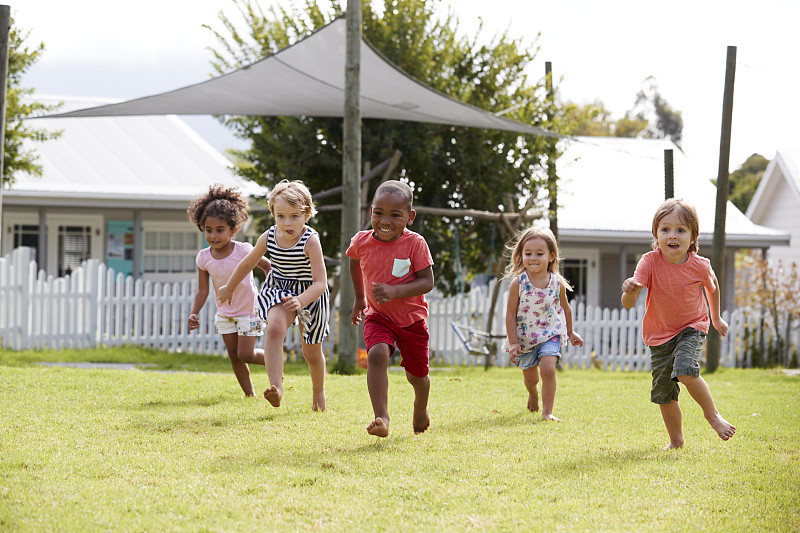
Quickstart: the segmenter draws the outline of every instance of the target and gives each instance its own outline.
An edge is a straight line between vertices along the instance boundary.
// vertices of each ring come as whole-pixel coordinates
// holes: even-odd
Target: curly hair
[[[220,184],[212,184],[207,193],[193,200],[187,210],[189,220],[196,225],[202,231],[207,217],[214,217],[223,220],[233,229],[240,229],[248,219],[249,207],[248,201],[238,189],[226,187]]]

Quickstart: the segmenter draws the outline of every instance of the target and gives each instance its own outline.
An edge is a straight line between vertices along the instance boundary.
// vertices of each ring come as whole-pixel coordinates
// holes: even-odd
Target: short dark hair
[[[385,193],[393,194],[399,197],[405,201],[409,210],[412,208],[413,196],[413,191],[408,184],[397,180],[387,180],[378,187],[375,192],[375,198],[380,194]]]

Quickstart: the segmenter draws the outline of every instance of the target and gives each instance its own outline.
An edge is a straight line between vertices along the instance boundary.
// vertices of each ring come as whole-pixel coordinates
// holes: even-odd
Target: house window
[[[144,231],[144,243],[143,264],[145,273],[178,273],[193,272],[195,268],[195,258],[200,247],[199,232],[175,231],[165,231]]]
[[[40,229],[38,225],[13,224],[13,247],[16,248],[23,246],[32,248],[35,250],[34,257],[38,257],[38,251],[39,233]]]
[[[90,258],[91,244],[91,227],[85,226],[60,225],[58,228],[58,240],[59,276],[64,276],[69,274],[77,268],[80,267],[82,262]]]
[[[565,259],[562,264],[562,275],[572,284],[573,292],[567,295],[568,300],[574,300],[579,303],[587,301],[587,283],[589,260],[584,258],[578,258],[574,259]]]

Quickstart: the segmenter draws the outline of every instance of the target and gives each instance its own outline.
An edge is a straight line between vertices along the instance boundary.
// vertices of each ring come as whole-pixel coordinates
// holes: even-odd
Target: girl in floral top
[[[506,313],[507,347],[511,361],[523,370],[524,383],[529,393],[527,408],[533,412],[539,412],[539,398],[537,387],[541,366],[543,409],[542,416],[544,420],[559,421],[552,413],[556,389],[556,365],[560,357],[560,345],[568,340],[575,346],[583,346],[583,340],[573,329],[571,308],[566,297],[566,289],[572,290],[568,281],[559,274],[559,249],[553,233],[549,229],[533,227],[527,230],[519,236],[512,248],[511,259],[506,271],[506,277],[511,279]]]

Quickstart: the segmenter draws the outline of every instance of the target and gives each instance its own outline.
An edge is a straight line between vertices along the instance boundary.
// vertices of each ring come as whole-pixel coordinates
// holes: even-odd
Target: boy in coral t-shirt
[[[694,207],[680,200],[672,199],[663,203],[656,212],[652,223],[653,251],[645,254],[640,261],[632,278],[626,279],[622,286],[622,304],[626,309],[634,306],[642,289],[647,286],[646,311],[643,323],[643,339],[650,348],[652,377],[651,401],[660,405],[662,416],[671,441],[664,449],[683,447],[682,414],[678,403],[679,383],[683,384],[701,407],[708,422],[724,441],[734,436],[735,427],[722,418],[716,408],[707,383],[699,374],[703,343],[708,331],[710,310],[712,324],[723,337],[727,334],[728,325],[720,316],[720,297],[717,279],[708,260],[698,255],[699,221]],[[708,308],[703,292],[708,296]]]
[[[381,437],[388,436],[390,418],[388,412],[388,363],[396,344],[400,351],[407,379],[415,391],[414,411],[412,424],[415,435],[423,432],[431,425],[427,407],[430,385],[427,317],[428,309],[424,294],[432,290],[434,283],[431,253],[423,237],[407,228],[414,220],[415,212],[412,208],[413,192],[407,184],[394,180],[389,180],[380,185],[376,191],[371,208],[372,229],[359,232],[352,239],[346,253],[350,260],[350,269],[355,292],[352,321],[355,326],[364,318],[364,335],[368,354],[367,383],[375,418],[367,427],[368,433]]]

